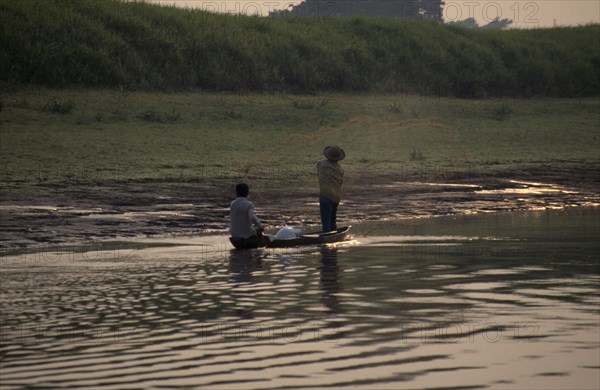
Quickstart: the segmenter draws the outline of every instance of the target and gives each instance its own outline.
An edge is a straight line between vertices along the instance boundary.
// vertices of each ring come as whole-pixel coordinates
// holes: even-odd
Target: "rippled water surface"
[[[354,226],[355,240],[336,247],[311,247],[295,250],[230,251],[225,236],[107,244],[4,256],[0,265],[1,316],[0,383],[2,388],[250,388],[273,389],[298,388],[337,388],[350,385],[360,388],[597,388],[600,384],[600,266],[600,208],[576,208],[568,210],[479,215]]]

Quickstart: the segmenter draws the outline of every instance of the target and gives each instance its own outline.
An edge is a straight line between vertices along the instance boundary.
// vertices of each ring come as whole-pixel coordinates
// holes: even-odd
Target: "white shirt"
[[[254,212],[254,206],[252,202],[245,197],[238,197],[232,201],[230,209],[230,235],[233,237],[248,238],[257,235],[256,229],[252,227],[252,223],[258,228],[262,228],[262,225],[260,221],[256,216]]]

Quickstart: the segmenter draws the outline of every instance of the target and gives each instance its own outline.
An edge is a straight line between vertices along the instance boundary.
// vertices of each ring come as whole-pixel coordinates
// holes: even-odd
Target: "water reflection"
[[[423,226],[398,226],[377,237],[360,237],[357,245],[337,248],[327,247],[284,251],[258,250],[219,252],[212,257],[189,247],[147,248],[117,264],[97,260],[29,264],[9,259],[0,263],[0,366],[3,388],[260,388],[264,389],[361,387],[366,388],[492,388],[509,386],[513,388],[599,388],[598,304],[598,267],[600,210],[576,211],[530,215],[497,215],[449,220],[425,221]]]
[[[320,285],[322,293],[322,304],[329,309],[331,313],[337,313],[341,311],[340,303],[337,294],[341,292],[341,288],[338,280],[339,272],[337,248],[332,248],[325,246],[320,249],[321,258],[320,265]]]
[[[261,250],[231,250],[228,267],[231,283],[229,287],[233,314],[241,319],[253,319],[258,300],[256,294],[253,288],[253,284],[259,283],[257,273],[264,269],[263,260],[267,255]]]
[[[263,260],[267,255],[261,251],[249,250],[231,250],[230,254],[228,271],[231,276],[231,280],[234,284],[251,283],[253,282],[253,273],[254,273],[263,269]]]

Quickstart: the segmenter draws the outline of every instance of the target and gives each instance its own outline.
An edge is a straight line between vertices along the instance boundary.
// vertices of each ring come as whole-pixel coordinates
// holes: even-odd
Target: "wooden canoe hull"
[[[237,249],[253,249],[265,247],[272,241],[267,237],[263,236],[261,237],[252,237],[247,239],[230,237],[229,239],[232,245]]]

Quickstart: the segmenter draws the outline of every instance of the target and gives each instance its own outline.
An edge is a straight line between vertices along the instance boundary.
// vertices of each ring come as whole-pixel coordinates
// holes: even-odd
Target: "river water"
[[[0,264],[0,388],[192,388],[237,389],[339,388],[352,385],[357,388],[598,388],[600,384],[600,207],[418,219],[354,225],[354,240],[337,246],[279,250],[231,251],[225,236],[106,243],[57,248],[3,257]]]

